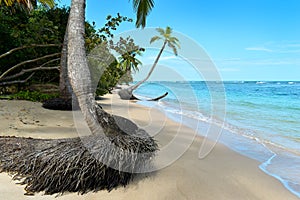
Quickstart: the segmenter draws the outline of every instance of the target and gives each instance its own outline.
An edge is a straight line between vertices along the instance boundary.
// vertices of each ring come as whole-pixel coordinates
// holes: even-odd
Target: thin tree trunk
[[[67,59],[68,57],[68,24],[66,30],[64,37],[63,45],[62,49],[60,67],[60,79],[59,83],[60,95],[61,98],[67,100],[72,98],[72,90],[70,82],[68,75]]]
[[[155,68],[160,58],[167,43],[167,41],[165,41],[157,57],[148,74],[144,79],[140,81],[136,84],[130,87],[123,89],[121,89],[118,93],[121,99],[126,100],[138,99],[135,96],[134,98],[133,91],[136,89],[147,80],[148,80]]]
[[[72,0],[71,7],[68,24],[68,73],[72,87],[73,91],[77,98],[79,106],[88,125],[93,135],[94,134],[98,133],[101,129],[100,125],[97,119],[97,105],[95,101],[95,97],[92,88],[91,77],[87,61],[86,53],[85,48],[84,33],[85,29],[84,25],[85,19],[85,0]]]
[[[132,91],[136,89],[147,80],[148,80],[151,75],[153,72],[156,66],[157,65],[160,58],[167,43],[166,41],[165,41],[155,61],[148,74],[144,79],[140,81],[136,84],[130,88],[131,90]]]

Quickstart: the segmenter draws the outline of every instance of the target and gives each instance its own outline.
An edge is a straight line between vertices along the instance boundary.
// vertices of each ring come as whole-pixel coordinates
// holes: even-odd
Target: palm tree
[[[134,71],[134,72],[138,71],[138,65],[140,65],[142,64],[141,61],[136,58],[136,55],[141,55],[141,51],[143,50],[137,49],[139,50],[135,50],[129,51],[121,55],[121,58],[120,56],[119,61],[117,67],[121,69],[121,70],[125,72],[129,72]]]
[[[158,40],[163,40],[163,44],[161,49],[154,62],[148,74],[144,79],[140,81],[136,84],[128,88],[123,89],[118,92],[118,93],[121,98],[121,99],[128,100],[132,98],[133,98],[132,92],[136,89],[142,84],[149,79],[149,78],[153,72],[158,63],[159,60],[167,44],[171,49],[176,56],[178,55],[177,48],[180,48],[179,41],[176,37],[172,36],[172,30],[168,25],[165,30],[161,28],[157,28],[156,30],[158,31],[160,35],[152,37],[150,41],[150,44]]]
[[[85,16],[85,0],[72,0],[70,13],[68,23],[67,33],[68,35],[67,58],[68,69],[68,73],[72,87],[72,88],[84,117],[92,133],[93,134],[100,133],[101,127],[105,129],[105,124],[109,125],[108,124],[109,119],[107,114],[103,114],[106,113],[96,104],[94,91],[92,91],[92,86],[91,77],[87,61],[86,54],[84,36],[85,26],[84,28]],[[146,24],[146,17],[150,12],[154,5],[153,0],[132,0],[134,8],[137,14],[136,27],[144,27]]]
[[[139,65],[143,64],[136,57],[136,55],[142,55],[142,54],[145,50],[146,49],[142,48],[135,44],[134,40],[130,37],[125,38],[121,37],[120,36],[120,40],[115,44],[111,41],[109,47],[119,54],[117,67],[120,69],[124,72],[129,72],[134,71],[134,72],[138,71],[138,65]]]

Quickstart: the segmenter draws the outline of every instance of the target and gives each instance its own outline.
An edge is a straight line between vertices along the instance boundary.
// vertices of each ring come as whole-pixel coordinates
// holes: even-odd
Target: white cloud
[[[173,61],[171,62],[177,61],[177,62],[181,60],[181,59],[177,57],[175,55],[173,56],[161,56],[159,60],[159,62],[168,61]],[[153,63],[157,57],[158,56],[147,56],[139,58],[142,62],[142,63],[146,64],[149,63]]]
[[[173,60],[175,60],[173,59],[178,60],[178,57],[174,56],[163,56],[159,59],[162,61]]]
[[[260,51],[276,53],[285,53],[283,54],[290,53],[300,53],[300,41],[280,41],[276,42],[268,42],[264,44],[251,47],[246,47],[245,50],[252,51]]]
[[[235,68],[220,68],[219,71],[224,72],[234,72],[241,71],[239,69]]]
[[[300,59],[287,59],[289,58],[282,59],[278,58],[274,58],[272,59],[256,59],[250,60],[252,59],[246,59],[233,62],[219,62],[219,65],[222,66],[284,66],[289,65],[300,66]]]
[[[263,47],[248,47],[244,49],[247,49],[245,50],[252,51],[260,51],[269,52],[273,52],[273,50]]]
[[[226,58],[228,59],[224,59],[220,61],[228,61],[226,62],[230,61],[234,61],[232,62],[236,61],[240,61],[242,59],[240,58]]]

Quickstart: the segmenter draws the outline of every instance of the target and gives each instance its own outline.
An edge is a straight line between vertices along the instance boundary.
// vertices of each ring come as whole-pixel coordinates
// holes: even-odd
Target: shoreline
[[[217,144],[211,153],[203,159],[198,159],[199,148],[202,142],[203,138],[198,135],[192,142],[185,153],[169,166],[162,169],[152,176],[139,180],[135,180],[125,188],[120,188],[109,193],[106,191],[100,191],[96,193],[89,193],[82,196],[75,194],[68,194],[58,197],[58,199],[141,199],[276,199],[299,199],[292,194],[276,179],[266,174],[259,169],[259,162],[241,155],[233,151],[221,144]],[[39,103],[12,101],[0,101],[0,118],[1,135],[12,135],[29,137],[48,138],[77,137],[76,130],[73,121],[73,117],[71,112],[61,111],[51,111],[41,108]],[[187,127],[181,125],[169,119],[160,111],[130,102],[122,101],[115,95],[107,95],[99,102],[105,110],[131,119],[139,126],[147,131],[151,131],[155,138],[159,143],[161,149],[174,142],[174,133],[179,139],[174,145],[179,147],[181,145],[189,142],[189,137],[193,137],[195,131]],[[0,199],[54,199],[56,195],[50,196],[45,196],[38,194],[33,197],[28,197],[23,195],[24,192],[21,186],[15,184],[7,174],[0,173]],[[25,110],[24,115],[20,115],[22,110]],[[109,105],[113,102],[113,106]]]
[[[299,170],[296,170],[294,166],[299,166],[300,163],[298,162],[299,158],[295,158],[293,152],[288,151],[284,151],[278,146],[267,143],[256,138],[245,135],[243,133],[235,132],[225,125],[222,130],[218,139],[216,135],[213,139],[224,145],[228,148],[237,153],[241,155],[259,162],[258,167],[265,173],[270,176],[275,178],[282,183],[283,186],[290,192],[299,198],[300,198],[300,185],[297,178],[292,175],[298,174]],[[138,102],[138,104],[144,106],[152,108],[152,107],[162,112],[170,119],[177,123],[181,123],[190,128],[198,131],[198,136],[203,137],[206,135],[202,133],[208,132],[211,123],[215,126],[222,127],[218,124],[215,124],[206,120],[203,120],[200,116],[200,119],[195,118],[195,116],[191,116],[188,112],[192,112],[188,110],[186,114],[184,110],[180,112],[171,107],[166,106],[162,106],[158,103],[154,102]],[[278,164],[280,158],[284,161],[285,159],[293,162],[290,166],[286,166],[280,165],[280,168],[275,168],[278,166],[274,166],[273,161]],[[277,169],[274,172],[273,168]],[[208,133],[208,138],[210,134],[212,133]]]

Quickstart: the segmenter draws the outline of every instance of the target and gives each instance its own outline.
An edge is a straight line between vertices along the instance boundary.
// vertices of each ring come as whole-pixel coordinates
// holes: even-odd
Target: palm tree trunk
[[[72,0],[69,18],[68,25],[68,55],[68,73],[74,94],[75,94],[80,108],[87,123],[93,135],[94,134],[98,133],[101,129],[100,125],[97,119],[97,105],[95,101],[95,97],[92,88],[91,77],[87,61],[85,46],[84,35],[85,29],[84,25],[85,19],[85,0]]]
[[[68,24],[67,26],[64,38],[62,50],[61,56],[60,69],[60,81],[59,81],[60,97],[63,99],[68,100],[72,98],[72,90],[68,76],[67,60],[68,56]]]
[[[134,86],[130,87],[131,92],[132,91],[136,89],[147,80],[148,80],[151,75],[153,72],[156,66],[157,65],[160,58],[162,54],[167,43],[167,41],[165,41],[155,61],[148,74],[144,79],[140,81],[136,84]]]

